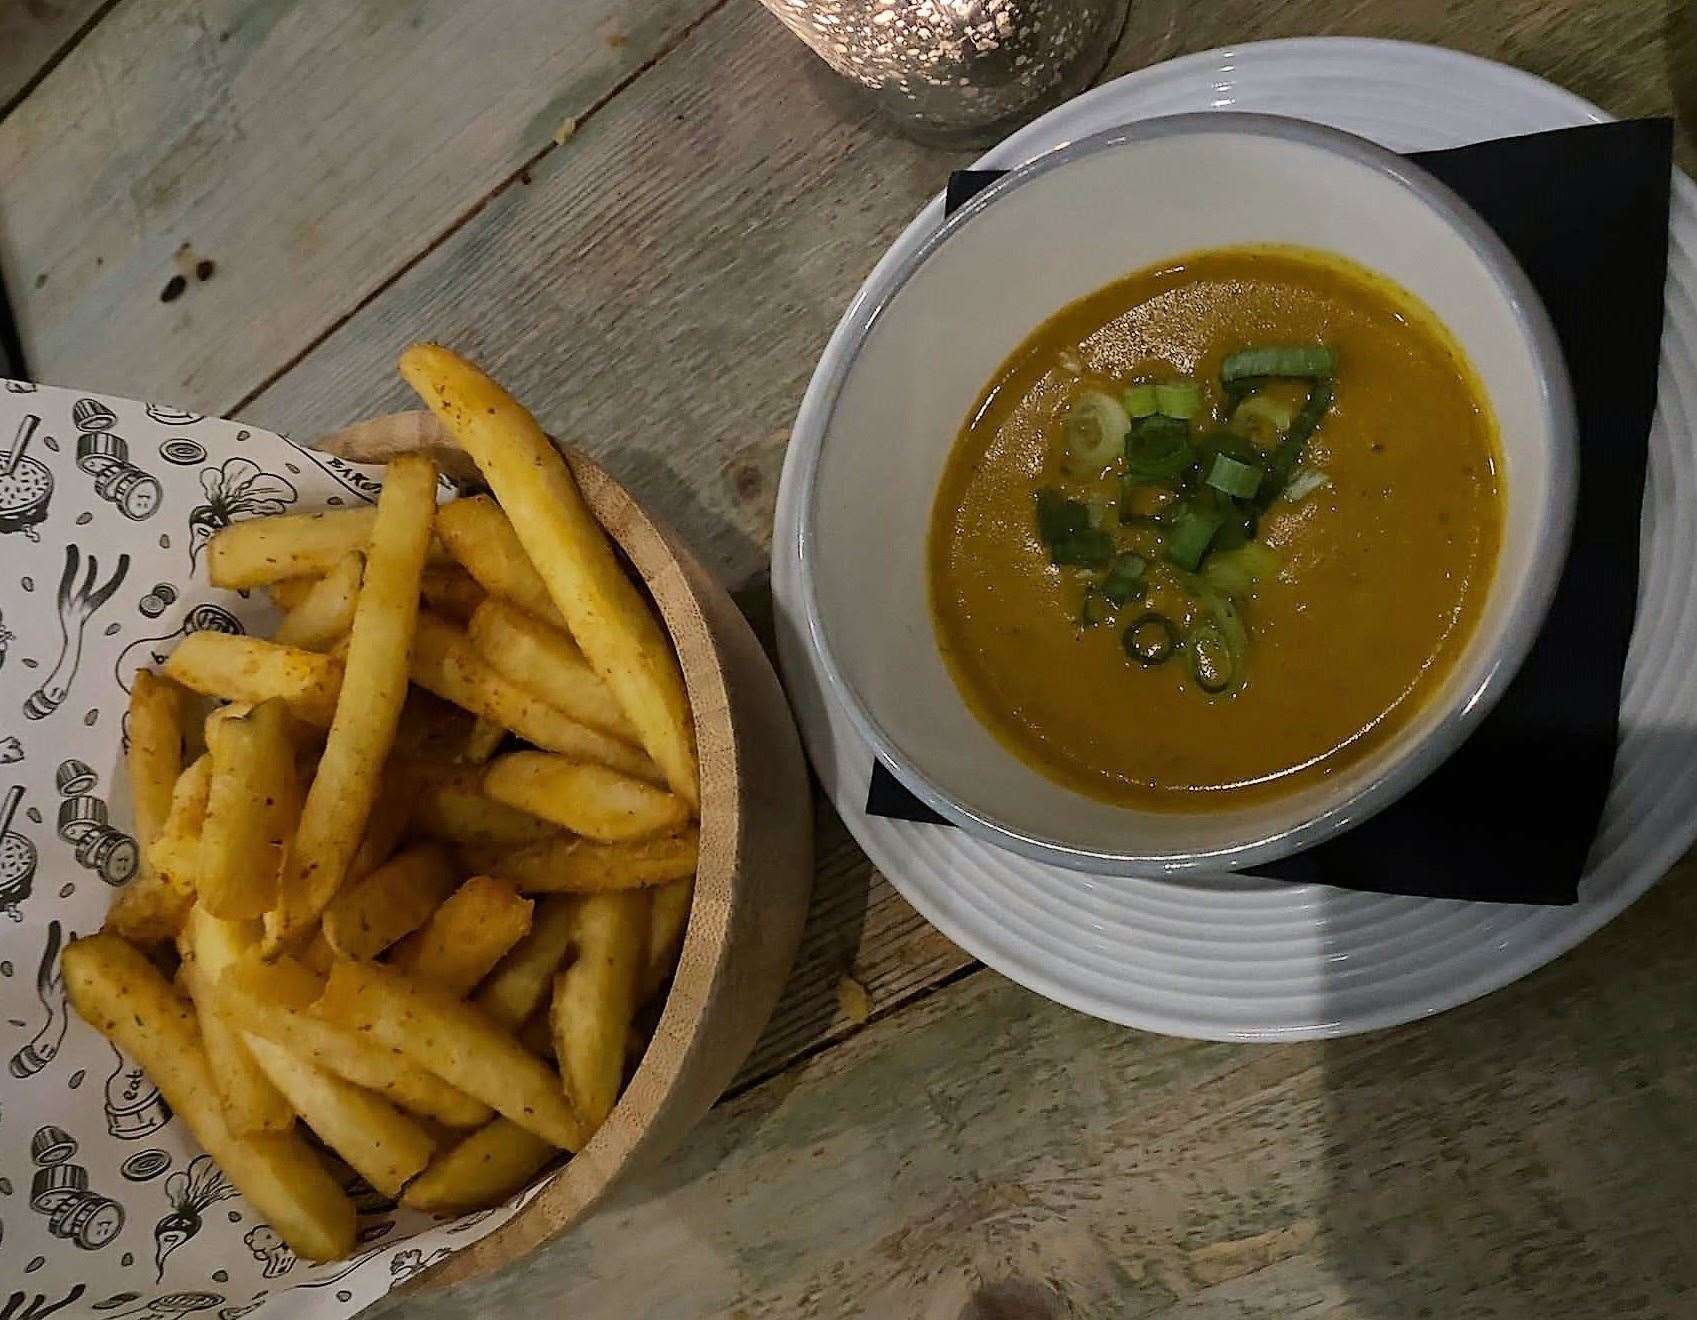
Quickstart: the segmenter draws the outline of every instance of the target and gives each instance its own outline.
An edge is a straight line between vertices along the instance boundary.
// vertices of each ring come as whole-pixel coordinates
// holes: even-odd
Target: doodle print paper
[[[0,1059],[0,1316],[118,1320],[231,1320],[244,1315],[330,1320],[352,1315],[402,1281],[504,1223],[525,1199],[444,1225],[396,1208],[344,1168],[339,1174],[360,1212],[360,1243],[352,1260],[319,1266],[298,1260],[196,1144],[144,1073],[67,1009],[58,956],[69,939],[98,928],[116,892],[133,879],[139,862],[122,765],[125,709],[135,670],[159,666],[180,637],[205,628],[230,633],[269,630],[277,620],[263,596],[217,591],[206,584],[203,549],[217,530],[253,516],[367,504],[377,498],[379,473],[296,447],[284,437],[170,407],[0,382]]]

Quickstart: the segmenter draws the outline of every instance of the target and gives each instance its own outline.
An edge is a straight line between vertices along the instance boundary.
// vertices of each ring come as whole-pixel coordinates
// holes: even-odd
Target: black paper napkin
[[[1580,490],[1572,544],[1548,619],[1516,679],[1465,745],[1410,794],[1356,828],[1294,856],[1255,868],[1257,874],[1373,892],[1542,904],[1572,904],[1613,773],[1622,673],[1635,616],[1640,521],[1649,427],[1655,406],[1665,277],[1672,138],[1671,120],[1659,119],[1585,126],[1409,156],[1462,196],[1502,237],[1543,299],[1561,342],[1577,403],[1580,437]],[[870,814],[945,825],[880,763],[875,766],[866,804]],[[948,182],[947,207],[953,211],[1003,172],[960,171]]]

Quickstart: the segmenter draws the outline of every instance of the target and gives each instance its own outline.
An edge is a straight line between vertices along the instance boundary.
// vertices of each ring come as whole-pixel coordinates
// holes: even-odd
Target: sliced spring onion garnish
[[[1240,402],[1231,415],[1230,428],[1234,433],[1246,438],[1271,441],[1282,435],[1292,425],[1296,412],[1296,405],[1265,392],[1257,392]]]
[[[1106,566],[1113,554],[1113,541],[1107,532],[1091,525],[1091,511],[1085,503],[1064,496],[1049,487],[1038,491],[1036,497],[1036,522],[1039,538],[1049,550],[1052,562],[1057,565],[1099,568]]]
[[[1176,484],[1194,462],[1195,454],[1188,422],[1156,414],[1139,420],[1125,440],[1126,476],[1127,481],[1157,484]]]
[[[1185,640],[1192,678],[1203,691],[1211,695],[1223,693],[1235,683],[1237,676],[1236,664],[1223,632],[1210,617],[1194,624]]]
[[[1328,474],[1321,470],[1298,465],[1291,472],[1283,493],[1283,498],[1292,502],[1299,502],[1314,493],[1331,485],[1331,479]]]
[[[1135,419],[1150,416],[1159,411],[1158,397],[1155,385],[1150,383],[1139,383],[1127,387],[1122,396],[1122,403],[1129,416]]]
[[[1170,521],[1165,553],[1169,562],[1188,571],[1195,571],[1216,535],[1226,520],[1225,511],[1195,501],[1186,501],[1175,513]]]
[[[1247,540],[1243,545],[1228,551],[1214,550],[1201,570],[1202,580],[1213,590],[1229,597],[1247,594],[1259,580],[1276,572],[1283,563],[1278,553],[1261,541]]]
[[[1328,379],[1319,379],[1314,382],[1304,403],[1268,463],[1267,479],[1262,483],[1257,498],[1258,506],[1265,509],[1283,493],[1300,461],[1303,449],[1318,427],[1331,406],[1334,396],[1333,383]]]
[[[1079,619],[1080,626],[1087,628],[1097,626],[1107,621],[1113,611],[1113,604],[1100,592],[1092,589],[1085,592],[1081,605]]]
[[[1179,643],[1178,631],[1166,616],[1150,610],[1130,622],[1122,633],[1122,644],[1129,659],[1144,667],[1155,667],[1167,661],[1173,654]]]
[[[1086,389],[1076,396],[1062,422],[1062,434],[1067,447],[1069,465],[1083,473],[1099,473],[1119,457],[1131,424],[1126,412],[1118,400],[1100,390]]]
[[[1115,555],[1101,583],[1101,593],[1116,606],[1122,606],[1132,599],[1141,597],[1145,590],[1145,576],[1149,563],[1140,555],[1129,552],[1122,552]]]
[[[1216,453],[1204,483],[1234,498],[1249,499],[1255,495],[1260,486],[1265,474],[1261,466],[1241,461],[1225,453]]]
[[[1272,377],[1329,378],[1336,372],[1336,354],[1331,348],[1321,345],[1261,345],[1243,349],[1228,356],[1222,366],[1222,380],[1227,384],[1247,378]]]
[[[1200,387],[1194,380],[1185,379],[1176,382],[1155,384],[1153,388],[1158,412],[1162,415],[1177,419],[1192,420],[1202,412],[1202,397]]]

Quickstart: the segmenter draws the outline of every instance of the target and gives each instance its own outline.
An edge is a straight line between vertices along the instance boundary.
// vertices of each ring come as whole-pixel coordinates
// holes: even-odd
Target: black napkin
[[[12,310],[7,297],[3,271],[0,271],[0,378],[27,380],[28,376],[21,341]]]
[[[1374,892],[1523,903],[1572,904],[1613,773],[1622,672],[1635,616],[1640,521],[1649,428],[1656,401],[1671,173],[1672,122],[1659,118],[1580,127],[1409,156],[1463,197],[1502,236],[1543,299],[1560,339],[1577,403],[1580,434],[1580,491],[1572,544],[1549,617],[1516,679],[1466,744],[1409,795],[1354,829],[1294,856],[1255,868],[1258,874]],[[868,814],[945,824],[878,763],[868,793]],[[950,177],[946,204],[951,211],[1002,174],[998,171],[961,171]]]

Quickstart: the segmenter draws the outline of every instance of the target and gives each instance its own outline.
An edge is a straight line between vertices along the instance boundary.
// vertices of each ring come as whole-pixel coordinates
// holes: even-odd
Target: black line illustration
[[[119,1306],[135,1301],[141,1297],[140,1292],[130,1291],[124,1291],[113,1295],[101,1301],[92,1304],[92,1309],[96,1311],[112,1310]]]
[[[56,783],[62,797],[58,813],[57,831],[60,838],[73,846],[77,864],[98,874],[106,883],[115,887],[124,883],[134,875],[139,865],[139,849],[133,837],[109,824],[106,801],[92,793],[98,782],[96,773],[80,760],[68,759],[56,771]]]
[[[4,383],[7,392],[20,394],[37,392],[38,387],[35,383],[21,380],[9,379]]]
[[[158,510],[164,496],[159,480],[130,461],[128,440],[111,430],[117,420],[115,414],[98,400],[83,398],[73,404],[72,421],[77,430],[77,465],[83,471],[95,477],[95,493],[133,521],[145,520]]]
[[[177,437],[161,442],[159,449],[160,456],[167,462],[177,466],[195,466],[205,461],[207,454],[205,447],[195,440],[185,437]]]
[[[120,1172],[125,1179],[132,1182],[143,1182],[150,1181],[165,1172],[171,1166],[172,1158],[168,1152],[157,1148],[151,1148],[136,1153],[126,1158],[120,1167]]]
[[[16,640],[16,635],[4,627],[3,614],[0,614],[0,665],[2,667],[11,642]]]
[[[115,1200],[89,1190],[87,1169],[70,1161],[77,1151],[77,1143],[67,1132],[53,1125],[45,1125],[32,1136],[31,1153],[36,1169],[32,1179],[30,1205],[33,1210],[48,1217],[48,1231],[55,1237],[71,1241],[84,1250],[98,1250],[111,1242],[123,1228],[125,1211]]]
[[[172,1113],[168,1105],[140,1068],[134,1065],[114,1046],[110,1046],[115,1057],[115,1067],[105,1083],[104,1104],[108,1133],[119,1140],[138,1140],[165,1126],[171,1119]]]
[[[263,1266],[263,1276],[267,1279],[279,1277],[289,1272],[296,1262],[296,1256],[268,1224],[252,1227],[242,1239],[252,1254]]]
[[[24,713],[28,719],[41,719],[56,710],[66,697],[80,665],[84,635],[89,619],[108,601],[127,575],[131,563],[128,554],[120,555],[116,569],[110,578],[97,586],[98,562],[93,553],[88,556],[86,573],[80,587],[74,585],[82,555],[75,544],[66,546],[66,562],[60,583],[57,598],[62,640],[59,657],[48,677],[24,702]]]
[[[372,1246],[351,1257],[335,1272],[322,1278],[304,1281],[294,1286],[304,1289],[314,1289],[328,1286],[344,1279],[386,1249],[381,1246]]]
[[[374,1189],[359,1173],[350,1171],[342,1183],[342,1189],[353,1203],[358,1214],[363,1216],[387,1213],[395,1208],[395,1200]]]
[[[481,1225],[488,1218],[503,1207],[489,1207],[484,1209],[470,1213],[460,1220],[447,1227],[445,1231],[451,1235],[461,1234],[472,1231]]]
[[[177,590],[169,583],[159,582],[150,591],[143,595],[138,603],[138,611],[146,618],[156,618],[163,614],[170,604],[176,600],[178,595]]]
[[[58,961],[62,940],[61,924],[57,919],[49,920],[42,957],[39,964],[36,983],[38,997],[45,1011],[45,1020],[33,1038],[13,1054],[9,1062],[9,1072],[15,1078],[22,1080],[42,1071],[57,1055],[67,1030],[68,1022],[67,1002]]]
[[[213,1204],[236,1195],[236,1191],[207,1154],[195,1156],[186,1168],[173,1173],[166,1183],[166,1195],[173,1209],[155,1224],[157,1279],[162,1280],[165,1258],[201,1231],[204,1211]]]
[[[47,516],[54,485],[53,474],[47,466],[25,452],[41,420],[38,415],[24,415],[9,446],[0,455],[0,534],[21,532],[30,540],[39,540],[38,526]]]
[[[0,765],[16,763],[24,759],[24,751],[20,740],[15,735],[7,735],[0,738]]]
[[[245,626],[230,611],[217,604],[204,603],[192,607],[179,626],[166,634],[135,639],[126,645],[115,662],[115,674],[118,684],[125,693],[130,692],[135,668],[164,664],[171,648],[169,644],[193,632],[208,630],[237,635],[245,633]]]
[[[23,919],[18,906],[30,895],[38,860],[37,851],[30,839],[11,827],[24,794],[23,785],[12,785],[0,801],[0,911],[16,922]]]
[[[264,516],[281,512],[299,498],[297,488],[283,476],[264,472],[249,458],[238,457],[225,460],[220,466],[202,468],[200,481],[206,500],[191,511],[189,519],[191,569],[195,566],[200,550],[216,531],[231,525],[238,517]]]
[[[191,425],[204,419],[204,415],[184,410],[168,405],[150,403],[145,405],[145,412],[151,419],[166,425]]]
[[[138,1307],[114,1313],[107,1320],[161,1320],[208,1310],[223,1303],[224,1295],[201,1291],[186,1291],[160,1295],[145,1301]],[[0,1313],[0,1320],[7,1319]],[[133,1295],[129,1300],[137,1300]]]
[[[79,1283],[70,1288],[64,1297],[55,1302],[49,1303],[45,1294],[38,1293],[26,1304],[26,1294],[20,1290],[10,1294],[4,1306],[0,1308],[0,1320],[43,1320],[80,1299],[85,1290],[85,1284]]]
[[[380,489],[380,483],[355,466],[334,455],[299,444],[285,433],[281,438],[307,460],[364,503],[375,503]],[[339,498],[331,496],[325,502],[333,506],[344,503]],[[299,468],[292,464],[285,464],[291,472],[299,473]]]
[[[398,1251],[389,1263],[393,1286],[403,1282],[452,1254],[453,1247],[437,1247],[426,1258],[420,1248],[408,1248]]]
[[[263,1291],[246,1304],[226,1306],[218,1312],[218,1320],[238,1320],[256,1310],[265,1303],[265,1295]]]

